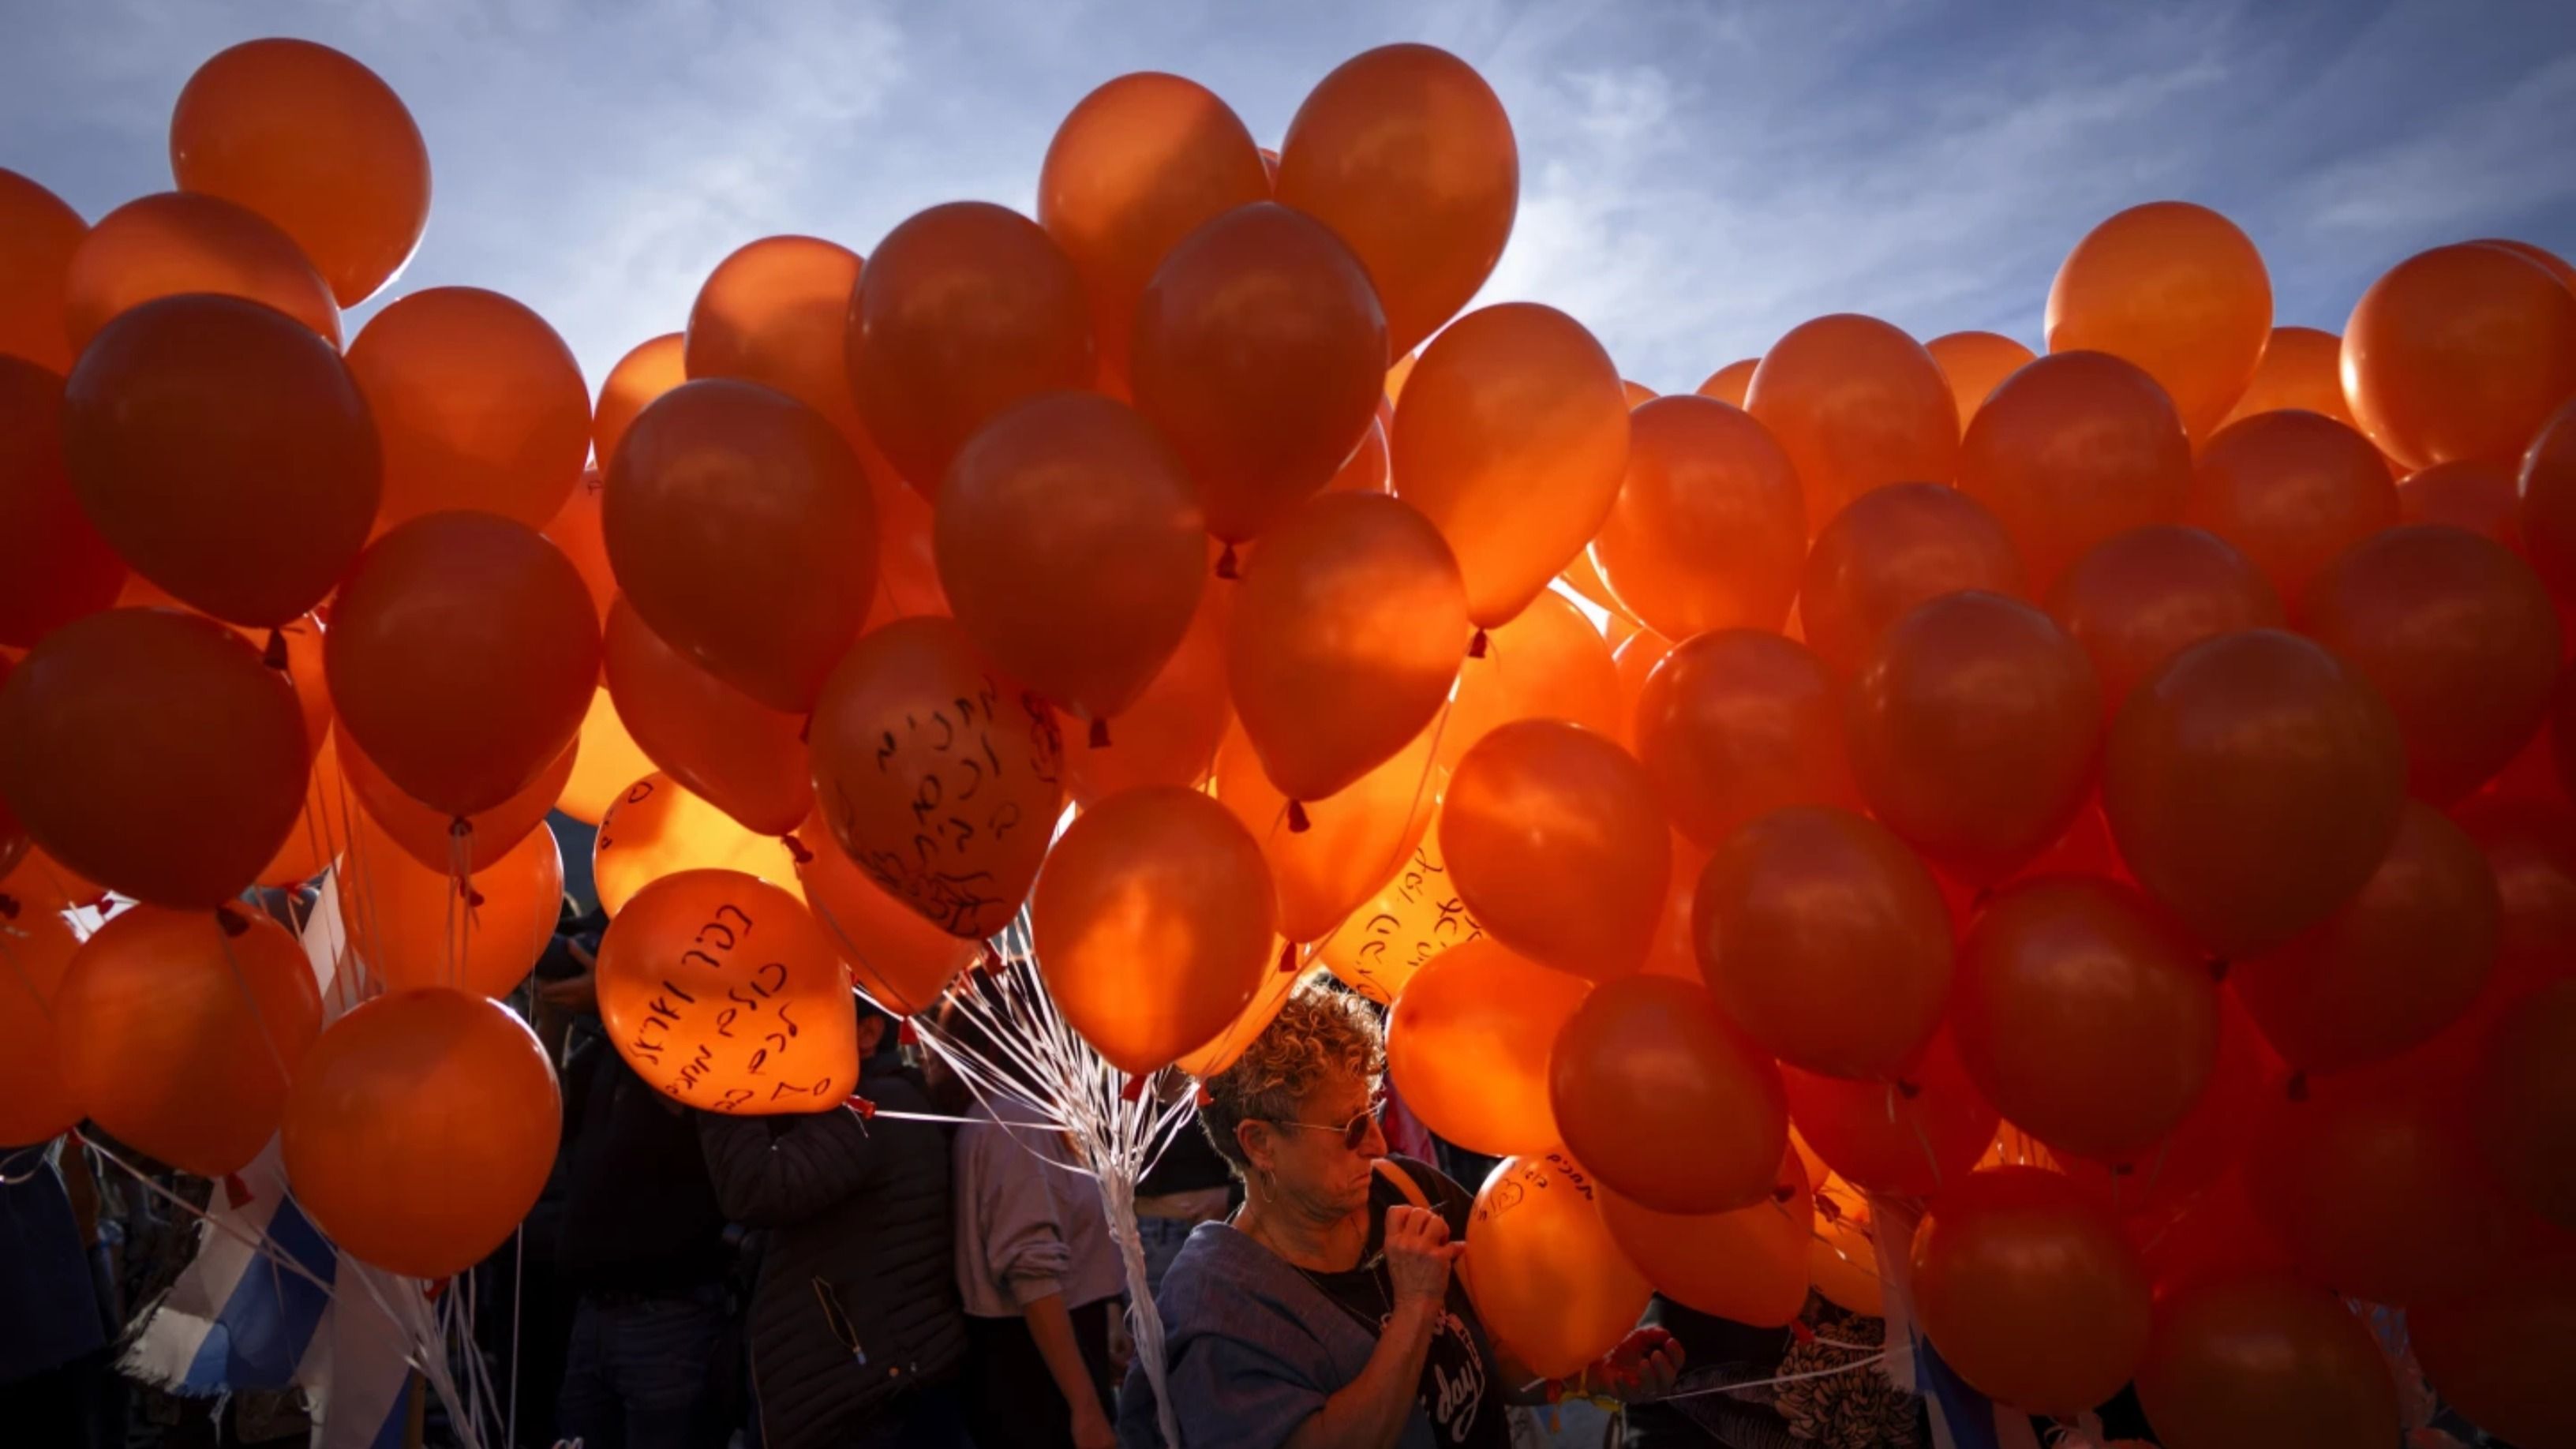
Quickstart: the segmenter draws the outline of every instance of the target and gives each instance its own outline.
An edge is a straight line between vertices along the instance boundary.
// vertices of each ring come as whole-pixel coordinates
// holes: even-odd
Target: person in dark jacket
[[[764,1233],[765,1251],[749,1314],[752,1388],[764,1449],[864,1446],[952,1449],[962,1439],[952,1381],[967,1343],[954,1276],[949,1144],[941,1127],[929,1122],[874,1116],[838,1105],[813,1115],[758,1118],[700,1117],[700,1138],[720,1207],[728,1219]],[[929,1113],[930,1101],[918,1075],[903,1067],[891,1044],[890,1022],[862,1003],[859,1010],[860,1096],[885,1112]]]
[[[557,1407],[558,1433],[591,1449],[689,1449],[723,1444],[728,1434],[710,1399],[711,1375],[728,1334],[723,1280],[731,1253],[692,1112],[646,1084],[604,1039],[592,1038],[567,1069],[566,1187],[552,1256],[556,1272],[579,1291]]]
[[[0,1150],[0,1441],[81,1449],[110,1443],[97,1413],[101,1388],[111,1376],[112,1345],[73,1208],[52,1151],[46,1145]]]

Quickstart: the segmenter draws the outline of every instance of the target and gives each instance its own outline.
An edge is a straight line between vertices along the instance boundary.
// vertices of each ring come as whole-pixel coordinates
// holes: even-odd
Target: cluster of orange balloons
[[[638,344],[589,396],[568,348],[535,311],[474,287],[422,289],[343,329],[421,237],[429,162],[402,102],[357,61],[302,41],[253,41],[206,63],[172,118],[173,189],[86,224],[32,181],[0,180],[0,948],[0,1136],[42,1137],[84,1118],[181,1167],[228,1172],[279,1130],[300,1196],[341,1244],[421,1277],[467,1266],[525,1212],[554,1148],[552,1073],[502,997],[543,950],[563,882],[548,810],[599,823],[600,1003],[628,1063],[674,1100],[717,1113],[835,1110],[858,1074],[848,993],[921,1013],[1022,909],[1062,1017],[1119,1071],[1220,1070],[1316,961],[1390,1008],[1390,1072],[1436,1133],[1508,1160],[1479,1195],[1467,1277],[1497,1338],[1542,1373],[1577,1370],[1627,1331],[1649,1291],[1755,1323],[1787,1322],[1812,1284],[1859,1307],[1903,1273],[1934,1349],[2002,1402],[2072,1416],[2132,1382],[2167,1443],[2384,1442],[2398,1426],[2392,1380],[2329,1289],[2410,1309],[2433,1383],[2507,1436],[2564,1434],[2552,1370],[2576,1305],[2576,698],[2562,613],[2576,603],[2576,276],[2528,244],[2470,240],[2397,262],[2334,333],[2277,325],[2263,256],[2227,217],[2180,201],[2121,211],[2075,243],[2046,295],[2043,347],[1830,314],[1672,398],[1630,384],[1580,321],[1534,302],[1473,307],[1517,214],[1518,145],[1493,89],[1446,51],[1395,44],[1350,59],[1306,96],[1271,163],[1224,100],[1179,76],[1125,75],[1082,99],[1045,153],[1034,216],[975,201],[929,207],[864,256],[818,237],[762,237],[720,260],[677,329]],[[325,872],[370,1000],[326,1025],[293,939],[235,898]],[[56,914],[106,891],[140,902],[84,942]]]

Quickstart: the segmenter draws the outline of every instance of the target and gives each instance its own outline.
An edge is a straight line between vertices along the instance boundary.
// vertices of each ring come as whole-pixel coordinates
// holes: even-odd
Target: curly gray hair
[[[1320,1082],[1333,1077],[1357,1078],[1374,1089],[1386,1066],[1382,1026],[1375,1012],[1363,999],[1317,980],[1295,987],[1272,1022],[1232,1065],[1204,1081],[1210,1100],[1202,1105],[1198,1120],[1211,1141],[1239,1177],[1248,1166],[1236,1130],[1243,1121],[1284,1121],[1293,1119],[1300,1101]]]

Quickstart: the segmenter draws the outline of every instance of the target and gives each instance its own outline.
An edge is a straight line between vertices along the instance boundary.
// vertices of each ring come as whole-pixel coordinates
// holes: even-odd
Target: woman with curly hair
[[[1471,1195],[1429,1165],[1388,1156],[1375,1111],[1384,1058],[1379,1021],[1361,1000],[1312,982],[1291,993],[1277,1017],[1235,1064],[1207,1081],[1199,1122],[1246,1188],[1244,1204],[1230,1221],[1198,1226],[1168,1271],[1156,1300],[1165,1323],[1168,1390],[1182,1449],[1500,1449],[1510,1441],[1504,1405],[1538,1398],[1490,1340],[1453,1266],[1463,1252]],[[1680,1355],[1653,1331],[1633,1336],[1597,1368],[1626,1397],[1647,1398],[1669,1390]],[[1124,1449],[1157,1449],[1157,1407],[1140,1365],[1130,1371],[1120,1401],[1119,1440]]]

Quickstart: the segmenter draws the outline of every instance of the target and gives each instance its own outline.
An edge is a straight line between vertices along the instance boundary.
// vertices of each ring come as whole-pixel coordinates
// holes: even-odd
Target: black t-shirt
[[[1431,1424],[1435,1443],[1472,1449],[1505,1449],[1510,1439],[1498,1362],[1466,1292],[1462,1275],[1452,1271],[1442,1317],[1434,1328],[1416,1398]],[[1358,1266],[1345,1272],[1307,1274],[1331,1299],[1374,1331],[1382,1331],[1392,1312],[1392,1285],[1383,1253],[1384,1220],[1389,1207],[1411,1205],[1403,1192],[1380,1173],[1373,1182],[1368,1236]],[[1420,1187],[1426,1199],[1448,1222],[1452,1241],[1464,1241],[1472,1198],[1461,1186],[1427,1165],[1405,1158],[1392,1159]]]

